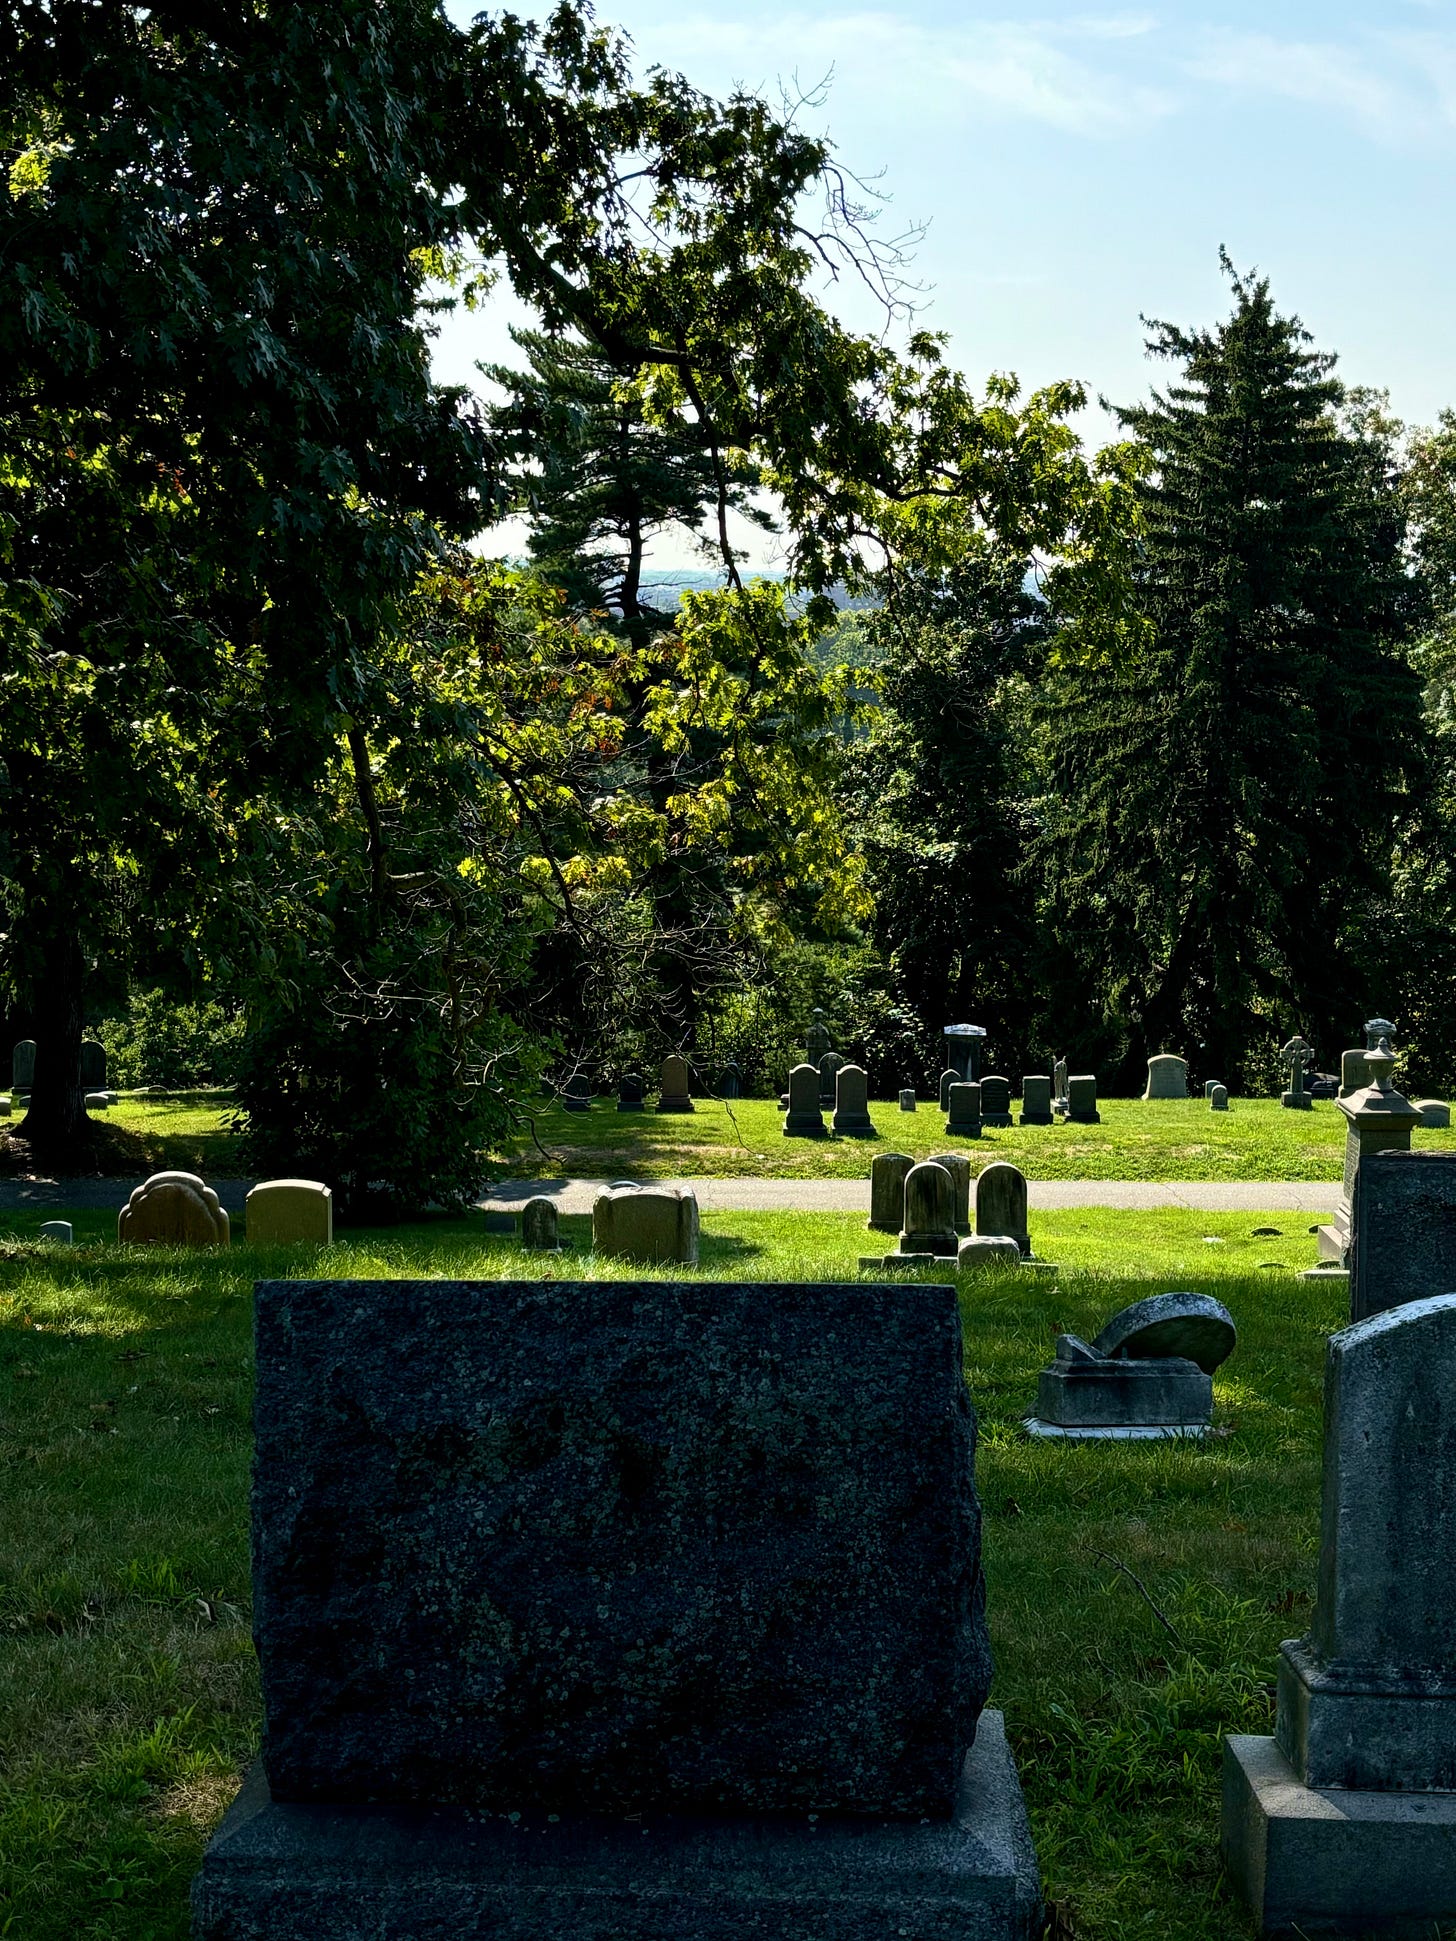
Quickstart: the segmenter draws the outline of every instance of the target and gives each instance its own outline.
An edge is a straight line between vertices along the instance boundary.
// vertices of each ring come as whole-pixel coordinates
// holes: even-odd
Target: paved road
[[[1030,1181],[1029,1206],[1041,1209],[1094,1206],[1140,1209],[1168,1206],[1205,1211],[1278,1210],[1325,1212],[1334,1210],[1341,1195],[1340,1183],[1072,1181]],[[757,1210],[869,1212],[868,1180],[695,1179],[671,1182],[693,1188],[704,1211]],[[0,1211],[23,1209],[119,1209],[141,1179],[14,1179],[0,1181]],[[479,1203],[490,1211],[515,1210],[536,1194],[550,1198],[562,1213],[588,1213],[605,1180],[551,1179],[497,1182]],[[241,1212],[251,1180],[225,1178],[208,1180],[231,1215]]]

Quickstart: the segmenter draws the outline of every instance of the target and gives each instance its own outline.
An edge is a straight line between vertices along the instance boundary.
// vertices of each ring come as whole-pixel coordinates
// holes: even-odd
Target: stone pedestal
[[[1348,1268],[1353,1234],[1356,1185],[1362,1160],[1369,1155],[1384,1150],[1409,1151],[1412,1130],[1419,1122],[1419,1114],[1405,1097],[1393,1089],[1389,1074],[1396,1062],[1386,1043],[1366,1053],[1367,1064],[1375,1075],[1370,1084],[1349,1098],[1335,1100],[1347,1123],[1342,1199],[1332,1222],[1319,1226],[1317,1238],[1320,1259]]]
[[[987,1032],[982,1026],[971,1024],[945,1026],[943,1033],[943,1044],[946,1064],[961,1082],[978,1082],[980,1075],[980,1061]]]
[[[644,1814],[630,1823],[572,1814],[471,1816],[391,1807],[274,1803],[259,1761],[210,1844],[193,1888],[194,1941],[551,1941],[728,1941],[765,1934],[777,1941],[883,1941],[887,1935],[932,1941],[1033,1941],[1042,1928],[1039,1880],[1022,1795],[999,1712],[983,1712],[950,1820],[926,1822]]]
[[[1394,1308],[1332,1336],[1327,1353],[1319,1592],[1310,1633],[1281,1647],[1274,1739],[1232,1738],[1225,1756],[1223,1852],[1226,1865],[1267,1932],[1413,1934],[1456,1918],[1456,1537],[1456,1294]]]

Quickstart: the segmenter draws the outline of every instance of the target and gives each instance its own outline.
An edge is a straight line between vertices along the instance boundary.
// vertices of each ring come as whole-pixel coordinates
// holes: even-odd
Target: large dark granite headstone
[[[974,1421],[963,1380],[956,1294],[948,1286],[263,1282],[258,1288],[253,1588],[265,1711],[264,1758],[274,1800],[454,1804],[508,1810],[815,1812],[946,1819],[989,1684],[973,1471]]]
[[[1456,1291],[1456,1152],[1383,1150],[1365,1156],[1356,1174],[1350,1272],[1351,1317],[1352,1322],[1409,1302]]]

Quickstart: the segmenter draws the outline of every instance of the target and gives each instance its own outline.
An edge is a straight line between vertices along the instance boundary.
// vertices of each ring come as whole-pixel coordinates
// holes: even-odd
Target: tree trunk
[[[44,1148],[49,1159],[80,1158],[90,1129],[80,1082],[81,1047],[83,1036],[84,958],[78,941],[71,935],[51,938],[43,951],[44,970],[33,997],[36,1044],[35,1072],[27,1113],[17,1130],[34,1148]]]

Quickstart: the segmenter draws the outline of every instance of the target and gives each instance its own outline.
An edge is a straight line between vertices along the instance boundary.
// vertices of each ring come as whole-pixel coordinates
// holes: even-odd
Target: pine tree
[[[1403,525],[1390,452],[1377,427],[1349,421],[1333,355],[1315,350],[1298,319],[1277,314],[1266,278],[1241,278],[1223,258],[1235,294],[1232,315],[1212,332],[1154,322],[1148,350],[1178,370],[1166,392],[1118,415],[1150,460],[1141,495],[1146,530],[1136,580],[1148,634],[1120,666],[1076,664],[1048,692],[1055,812],[1047,843],[1050,893],[1069,969],[1101,997],[1104,1063],[1122,1053],[1124,1080],[1136,1079],[1148,1054],[1177,1050],[1203,1071],[1239,1084],[1251,1049],[1295,1028],[1329,1046],[1358,1019],[1365,995],[1348,941],[1366,900],[1383,890],[1400,802],[1420,771],[1423,732],[1417,684],[1399,650],[1409,622],[1410,590],[1401,563]]]

